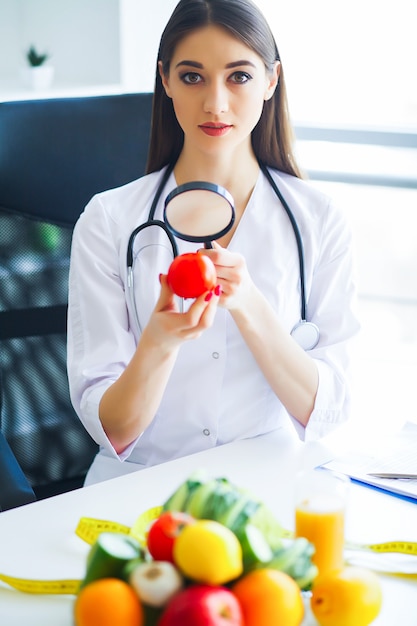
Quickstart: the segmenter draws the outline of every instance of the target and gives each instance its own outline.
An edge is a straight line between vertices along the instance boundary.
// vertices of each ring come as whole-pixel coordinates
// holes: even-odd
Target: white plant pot
[[[54,66],[45,65],[45,66],[30,67],[24,68],[22,73],[23,81],[26,87],[33,90],[46,90],[50,88],[52,84],[54,76]]]

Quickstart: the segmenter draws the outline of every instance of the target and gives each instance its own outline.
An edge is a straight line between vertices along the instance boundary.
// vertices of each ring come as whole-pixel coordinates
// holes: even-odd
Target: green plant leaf
[[[31,46],[28,51],[26,55],[28,62],[31,67],[38,67],[42,65],[49,57],[48,53],[39,54],[36,50],[34,46]]]

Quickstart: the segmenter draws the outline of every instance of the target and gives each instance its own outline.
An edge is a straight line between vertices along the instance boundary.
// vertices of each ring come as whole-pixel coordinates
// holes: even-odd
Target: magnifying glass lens
[[[233,199],[225,189],[209,183],[195,182],[178,187],[169,194],[165,202],[164,219],[169,229],[178,237],[184,240],[194,242],[209,242],[219,238],[225,234],[232,228],[235,217]]]

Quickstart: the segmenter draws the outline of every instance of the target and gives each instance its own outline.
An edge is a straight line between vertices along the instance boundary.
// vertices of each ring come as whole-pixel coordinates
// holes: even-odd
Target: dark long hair
[[[158,61],[162,62],[163,72],[165,76],[169,74],[171,60],[177,45],[185,36],[198,29],[208,25],[216,25],[221,26],[255,52],[263,59],[267,71],[272,72],[275,62],[281,60],[274,37],[266,20],[256,5],[250,0],[180,0],[166,26],[162,34],[158,54],[153,101],[152,124],[147,166],[147,173],[159,170],[167,164],[176,162],[183,146],[184,134],[176,118],[171,98],[166,95],[158,69]],[[285,83],[282,65],[279,80],[274,96],[265,102],[261,116],[252,133],[252,146],[258,160],[271,167],[301,178],[301,174],[293,154],[293,132],[289,116]]]

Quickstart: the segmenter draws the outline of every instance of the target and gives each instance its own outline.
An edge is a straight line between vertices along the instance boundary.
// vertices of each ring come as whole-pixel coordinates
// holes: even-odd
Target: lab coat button
[[[214,359],[218,359],[220,355],[219,356],[219,352],[214,352],[213,351],[212,356]]]
[[[206,428],[203,430],[203,434],[206,436],[209,436],[210,434],[210,430]]]

